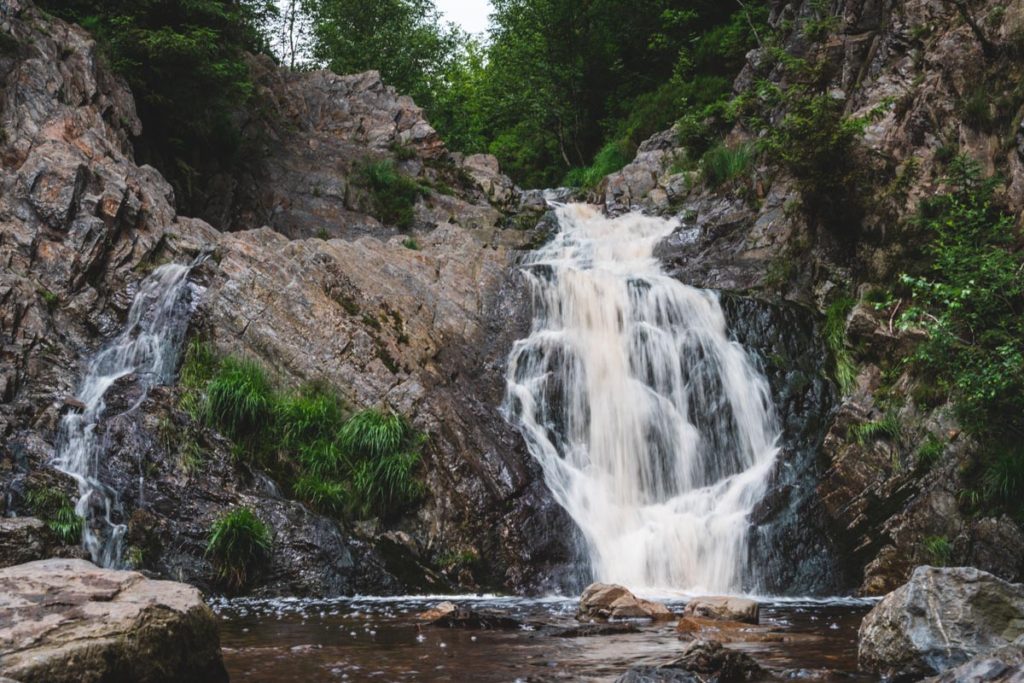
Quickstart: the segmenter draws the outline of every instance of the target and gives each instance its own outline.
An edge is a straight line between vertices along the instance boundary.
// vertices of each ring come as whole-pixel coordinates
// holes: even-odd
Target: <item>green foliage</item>
[[[78,516],[69,498],[57,488],[51,487],[36,487],[27,490],[25,496],[27,506],[33,514],[45,522],[49,529],[55,533],[62,543],[69,545],[78,543],[81,538],[83,527],[83,519]]]
[[[271,547],[271,534],[269,528],[249,507],[237,507],[226,513],[214,522],[208,536],[206,555],[210,557],[217,571],[218,579],[230,589],[239,590],[245,587],[254,573],[268,561]]]
[[[981,84],[970,91],[962,100],[959,107],[961,116],[965,123],[977,130],[988,130],[993,122],[992,111],[992,94],[985,84]]]
[[[420,248],[416,240],[411,237],[406,237],[402,242],[403,247],[417,252]]]
[[[1014,508],[1019,509],[1020,505],[1019,496],[1024,489],[1024,459],[1021,455],[1019,447],[1003,444],[991,445],[981,478],[982,491],[986,499]]]
[[[49,290],[41,289],[39,293],[49,311],[53,312],[59,304],[59,298],[56,294]]]
[[[916,454],[917,465],[923,469],[929,469],[941,459],[945,452],[946,444],[943,440],[933,434],[928,434],[925,439],[919,447]]]
[[[307,0],[305,7],[312,17],[313,31],[312,55],[338,74],[356,73],[372,69],[379,70],[384,81],[402,93],[411,95],[420,105],[430,109],[434,103],[436,91],[443,88],[448,65],[454,58],[463,35],[453,26],[443,23],[432,0],[376,0],[372,3],[361,0]]]
[[[952,558],[953,552],[952,544],[946,537],[942,536],[926,537],[923,542],[925,552],[928,556],[931,563],[935,566],[947,566]]]
[[[846,327],[846,319],[856,302],[851,297],[840,297],[831,303],[826,310],[826,317],[824,331],[825,340],[831,352],[835,364],[834,375],[837,384],[844,395],[850,394],[855,387],[857,369],[846,343],[845,331]]]
[[[304,501],[322,513],[340,517],[351,507],[349,489],[345,484],[334,480],[324,479],[317,475],[312,473],[301,475],[292,486],[293,493],[300,499]]]
[[[414,221],[414,207],[417,199],[424,191],[416,181],[401,173],[391,160],[365,161],[358,169],[355,178],[358,183],[369,191],[371,198],[373,215],[386,224],[393,225],[401,230],[406,230],[412,226]]]
[[[564,185],[586,188],[595,188],[604,177],[621,169],[631,161],[636,150],[628,141],[614,140],[601,147],[590,166],[572,169],[566,176],[563,182]]]
[[[880,419],[872,422],[862,423],[851,426],[848,436],[861,445],[884,438],[892,440],[896,440],[900,438],[902,431],[902,426],[897,416],[893,413],[888,413]]]
[[[810,41],[819,42],[838,29],[841,24],[841,20],[839,16],[832,14],[830,6],[832,3],[828,0],[812,0],[809,4],[812,14],[803,24],[803,33]]]
[[[257,440],[270,423],[275,401],[272,387],[261,366],[253,361],[229,357],[222,362],[217,373],[206,387],[206,393],[204,417],[208,425],[216,428],[237,441],[251,443]]]
[[[416,452],[395,452],[374,457],[368,457],[358,462],[354,468],[352,486],[355,498],[358,502],[356,508],[357,513],[364,517],[375,515],[385,517],[413,503],[420,498],[423,492],[423,485],[415,478],[414,474],[420,462],[420,455]]]
[[[868,183],[864,167],[858,163],[856,149],[867,123],[867,119],[849,119],[844,114],[844,103],[828,94],[816,94],[805,86],[794,86],[785,92],[782,98],[786,113],[778,125],[768,127],[764,145],[767,151],[793,174],[802,196],[804,209],[811,220],[827,228],[838,237],[848,240],[854,239],[863,214],[862,195]]]
[[[920,276],[904,275],[901,281],[912,293],[912,304],[901,318],[901,325],[923,327],[928,336],[913,355],[912,364],[923,381],[948,386],[964,427],[986,444],[986,449],[1000,453],[1005,447],[1024,458],[1019,445],[1024,434],[1024,277],[1021,254],[1013,249],[1014,235],[1013,218],[993,206],[994,180],[983,180],[977,164],[961,156],[950,164],[949,191],[922,206],[921,223],[930,238],[924,250],[931,260],[930,268]]]
[[[234,114],[251,99],[253,88],[243,52],[266,49],[265,27],[277,11],[272,0],[148,0],[128,3],[121,0],[41,0],[40,6],[59,16],[82,25],[96,38],[106,59],[130,84],[143,127],[141,136],[134,141],[137,161],[155,165],[173,185],[179,209],[193,216],[205,199],[204,180],[216,172],[233,169],[242,158],[241,139]]]
[[[267,467],[298,498],[327,515],[393,517],[420,498],[424,489],[416,477],[424,437],[414,432],[400,416],[369,409],[349,417],[341,399],[326,387],[311,384],[293,392],[275,392],[259,364],[231,357],[219,359],[210,347],[193,341],[186,354],[180,374],[183,383],[196,398],[197,411],[209,424],[235,440],[236,457]],[[179,442],[182,438],[168,421],[167,438]],[[393,313],[394,324],[399,325],[402,320]]]
[[[385,413],[372,409],[368,409],[356,414],[344,425],[339,434],[339,440],[346,451],[367,459],[376,459],[396,452],[406,438],[409,430],[401,417],[392,413]]]
[[[755,155],[754,146],[750,144],[740,144],[734,147],[730,147],[722,143],[706,151],[701,158],[701,169],[705,180],[713,189],[750,173],[754,163]]]

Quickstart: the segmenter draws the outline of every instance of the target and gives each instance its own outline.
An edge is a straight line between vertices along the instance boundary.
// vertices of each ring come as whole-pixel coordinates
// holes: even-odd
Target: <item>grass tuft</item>
[[[274,400],[272,388],[261,366],[252,361],[230,357],[223,361],[219,371],[209,383],[206,390],[205,415],[206,423],[238,441],[250,441],[258,437],[268,424],[272,415]]]
[[[840,297],[831,303],[826,310],[826,317],[824,333],[826,343],[832,354],[835,363],[834,376],[837,384],[844,395],[850,394],[856,386],[857,369],[846,343],[846,319],[856,302],[851,297]]]
[[[208,538],[206,553],[211,559],[217,570],[218,579],[229,589],[239,590],[245,587],[256,571],[268,560],[271,546],[271,536],[269,528],[250,508],[240,507],[227,512],[213,523]]]

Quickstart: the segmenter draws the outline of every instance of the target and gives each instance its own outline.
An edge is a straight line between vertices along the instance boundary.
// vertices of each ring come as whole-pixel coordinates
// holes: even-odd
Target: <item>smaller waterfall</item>
[[[83,544],[98,566],[118,568],[122,562],[122,539],[127,527],[112,520],[112,507],[118,493],[101,481],[101,468],[106,450],[105,444],[98,438],[97,429],[104,416],[106,392],[120,379],[132,375],[143,391],[129,411],[141,404],[151,386],[167,383],[173,379],[190,315],[193,309],[188,273],[206,257],[202,255],[190,265],[169,264],[158,267],[141,284],[131,306],[123,331],[92,357],[76,395],[85,406],[83,410],[68,412],[61,420],[53,466],[77,480],[79,491],[75,512],[84,519]]]
[[[523,433],[529,449],[542,467],[549,489],[578,525],[586,542],[595,579],[647,590],[742,591],[751,511],[764,495],[778,449],[779,430],[766,381],[743,348],[728,337],[723,311],[715,293],[688,287],[664,273],[653,253],[655,245],[677,227],[673,221],[633,214],[612,219],[585,205],[566,205],[557,210],[561,230],[549,244],[533,253],[523,268],[534,294],[534,321],[530,336],[516,343],[509,358],[507,412]]]

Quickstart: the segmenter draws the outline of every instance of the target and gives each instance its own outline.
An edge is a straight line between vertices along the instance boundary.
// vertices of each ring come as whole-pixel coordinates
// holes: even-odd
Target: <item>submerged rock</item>
[[[756,624],[759,620],[759,605],[756,601],[744,598],[725,596],[706,596],[692,599],[686,606],[684,610],[684,617],[698,617]]]
[[[753,680],[763,678],[765,672],[750,656],[744,653],[727,649],[720,642],[698,640],[691,643],[686,646],[681,657],[665,665],[635,667],[617,679],[615,683],[668,683],[698,681],[705,683],[727,683]]]
[[[572,638],[626,634],[639,632],[639,628],[634,623],[628,622],[612,622],[610,623],[586,623],[550,631],[547,634],[553,637]]]
[[[88,681],[130,681],[141,683],[192,681],[199,683],[220,683],[228,680],[221,658],[216,618],[203,601],[198,590],[182,583],[149,580],[137,572],[103,570],[84,560],[41,560],[0,570],[0,675],[23,681],[45,681],[52,683]]]
[[[909,582],[886,596],[865,618],[860,627],[858,658],[863,669],[891,677],[919,677],[940,673],[1008,645],[1024,633],[1024,585],[1006,582],[988,573],[971,567],[941,568],[922,566],[914,571]]]
[[[594,583],[587,587],[581,596],[577,619],[581,620],[594,619],[652,619],[656,620],[673,618],[673,614],[662,604],[639,598],[625,587],[613,584]]]

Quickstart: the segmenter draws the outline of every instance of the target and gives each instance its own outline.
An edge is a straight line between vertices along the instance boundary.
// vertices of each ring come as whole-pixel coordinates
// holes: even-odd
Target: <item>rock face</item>
[[[759,605],[756,601],[743,598],[727,596],[708,596],[695,598],[688,602],[684,610],[684,617],[698,617],[756,624],[759,622]]]
[[[92,353],[119,330],[139,283],[157,263],[190,261],[202,250],[214,256],[192,274],[193,336],[201,335],[222,351],[261,360],[282,388],[318,380],[329,385],[357,408],[377,406],[404,414],[429,437],[422,475],[428,491],[424,507],[392,529],[328,519],[287,498],[270,478],[233,460],[231,444],[181,411],[175,388],[155,388],[140,405],[132,377],[110,390],[107,414],[98,428],[107,447],[99,473],[115,492],[113,519],[127,525],[132,561],[153,572],[212,588],[214,572],[203,551],[211,522],[233,506],[248,505],[275,531],[273,557],[252,588],[262,594],[432,591],[486,586],[540,590],[574,558],[569,521],[548,495],[536,466],[498,410],[504,394],[503,365],[510,346],[527,324],[525,291],[510,268],[530,231],[502,229],[506,216],[486,200],[497,191],[515,206],[517,192],[486,158],[471,161],[477,180],[447,153],[413,101],[398,95],[373,73],[342,77],[326,73],[284,74],[258,58],[251,67],[281,130],[260,119],[249,122],[275,143],[244,178],[221,179],[203,213],[219,226],[246,230],[224,234],[202,220],[175,215],[173,191],[156,170],[135,165],[129,140],[141,130],[130,92],[104,67],[88,34],[27,6],[3,24],[18,46],[0,53],[0,416],[0,514],[26,514],[28,493],[48,467],[60,418]],[[413,250],[394,229],[369,215],[371,198],[353,179],[360,163],[389,159],[425,189],[415,208]],[[472,568],[443,575],[432,566],[453,554],[478,557]]]
[[[186,680],[201,683],[226,683],[228,678],[221,659],[216,620],[196,589],[179,583],[149,580],[134,572],[102,570],[83,560],[45,560],[0,570],[0,674],[27,683],[47,681],[52,683],[136,681],[143,683],[169,683]]]
[[[860,627],[858,657],[861,668],[891,677],[919,677],[944,672],[973,658],[1009,645],[1024,633],[1024,585],[1009,583],[985,572],[972,568],[939,568],[924,566],[915,569],[909,582],[888,595],[866,616]]]
[[[612,584],[594,583],[587,587],[581,596],[577,616],[578,620],[599,619],[670,619],[674,616],[664,605],[639,598],[623,586]]]

